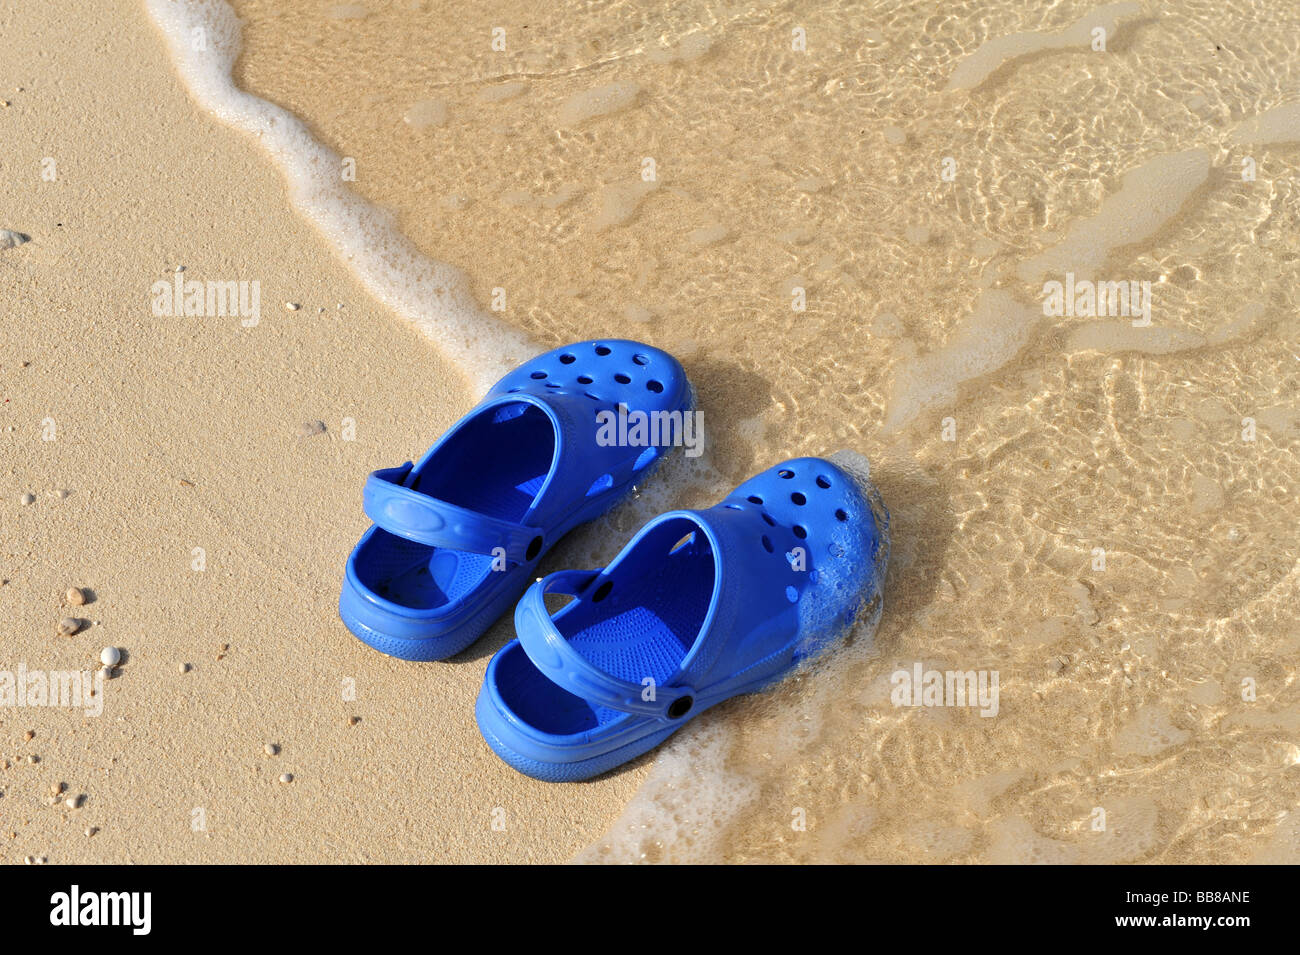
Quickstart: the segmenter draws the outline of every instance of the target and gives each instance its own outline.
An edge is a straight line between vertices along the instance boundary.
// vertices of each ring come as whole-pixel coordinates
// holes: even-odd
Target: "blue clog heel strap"
[[[540,551],[544,543],[542,529],[535,526],[507,521],[478,513],[416,491],[407,486],[413,467],[410,461],[399,467],[376,470],[369,477],[364,487],[363,504],[365,513],[375,524],[392,534],[423,544],[488,555],[504,553],[505,559],[512,563],[523,563]]]
[[[571,570],[553,573],[533,584],[524,594],[516,608],[515,623],[519,643],[538,670],[558,686],[591,703],[627,713],[668,721],[681,714],[683,700],[688,708],[695,691],[687,685],[656,686],[649,693],[646,686],[618,678],[599,669],[576,651],[557,627],[544,602],[546,594],[568,594],[576,597],[588,591],[601,575],[601,571],[581,571]]]
[[[787,529],[783,536],[754,513],[719,506],[705,511],[680,510],[663,513],[645,525],[604,571],[565,571],[553,574],[530,587],[516,610],[516,630],[521,646],[539,670],[553,682],[589,702],[621,711],[670,721],[711,702],[747,671],[757,679],[763,675],[754,669],[782,662],[782,653],[792,653],[787,635],[794,631],[797,613],[789,594],[800,591],[808,576],[784,555],[797,541]],[[636,580],[660,572],[670,573],[669,562],[691,550],[706,555],[712,578],[709,596],[675,670],[650,690],[644,683],[627,680],[601,670],[576,649],[561,630],[596,623],[609,612],[599,608],[603,592],[625,590]],[[553,616],[545,608],[544,597],[549,593],[570,594],[578,598]],[[782,552],[765,548],[763,531],[781,543]]]

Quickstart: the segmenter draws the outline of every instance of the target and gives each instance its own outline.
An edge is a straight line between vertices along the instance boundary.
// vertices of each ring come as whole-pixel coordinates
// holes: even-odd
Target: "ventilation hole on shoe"
[[[631,381],[630,377],[622,373],[618,373],[614,375],[616,383],[617,382],[625,385],[630,383]]]
[[[663,384],[656,380],[649,380],[646,385],[647,389],[654,393],[662,393],[664,389]]]
[[[734,504],[728,504],[724,506],[728,509],[742,511],[744,510],[741,506]]]
[[[544,371],[537,371],[532,373],[530,377],[535,380],[541,380],[547,378],[547,373]]]
[[[793,528],[793,532],[798,539],[807,539],[807,529],[801,525],[795,525]]]
[[[779,476],[784,479],[792,479],[794,476],[794,472],[789,469],[781,469],[778,473]]]
[[[768,536],[764,535],[761,538],[761,542],[765,550],[769,553],[773,553],[774,548],[772,543]]]
[[[816,484],[821,488],[825,489],[831,487],[831,483],[829,479],[823,475],[819,475],[816,479]]]
[[[633,467],[633,471],[639,471],[651,464],[657,458],[659,450],[657,447],[651,446],[642,451],[636,460]]]
[[[596,589],[591,598],[592,602],[599,602],[606,598],[611,591],[613,585],[612,581],[607,580]]]
[[[530,542],[525,555],[526,560],[532,561],[541,551],[543,544],[543,537],[539,535]]]
[[[649,359],[647,356],[640,354],[635,354],[632,359],[634,363],[641,366],[645,366],[649,363]]]
[[[693,706],[693,698],[689,696],[683,696],[673,701],[669,706],[666,714],[672,719],[677,719],[687,714]]]
[[[749,502],[760,505],[763,504],[763,500],[760,496],[752,495],[747,498]]]
[[[529,410],[529,406],[517,403],[499,407],[493,417],[493,423],[500,423],[514,419],[520,416]]]
[[[785,593],[789,602],[794,603],[798,602],[799,595],[797,589],[792,585],[786,587]]]
[[[590,497],[612,488],[613,484],[613,480],[612,475],[607,473],[596,479],[587,491],[585,496]]]
[[[675,554],[682,549],[695,541],[696,532],[692,531],[684,536],[674,544],[670,551],[670,555]]]
[[[806,497],[800,492],[793,492],[790,499],[797,505],[801,506],[806,504]]]
[[[766,511],[761,512],[761,516],[764,522],[771,526],[775,526],[775,521]]]
[[[586,385],[590,384],[594,381],[591,377],[584,375],[580,375],[576,379],[578,383],[582,385]]]
[[[576,356],[567,353],[560,356],[559,361],[563,364],[572,364],[576,360]]]
[[[847,513],[842,509],[837,509],[835,512],[835,516],[838,520],[842,522],[847,521],[848,517]]]
[[[611,349],[607,346],[603,345],[598,345],[595,349],[596,354],[603,357],[608,355],[611,353]]]

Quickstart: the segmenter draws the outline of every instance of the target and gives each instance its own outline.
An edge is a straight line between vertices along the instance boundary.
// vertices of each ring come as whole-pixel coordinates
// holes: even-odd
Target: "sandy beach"
[[[641,768],[590,787],[548,787],[519,776],[495,759],[468,718],[488,654],[507,639],[508,620],[484,637],[461,665],[419,667],[387,659],[356,642],[337,619],[338,582],[345,554],[366,525],[358,494],[366,472],[418,454],[475,401],[463,375],[442,361],[423,335],[378,308],[288,204],[282,179],[253,143],[204,118],[172,75],[159,37],[136,4],[102,4],[74,30],[34,3],[5,11],[0,45],[8,61],[25,65],[3,92],[5,226],[32,237],[0,261],[4,462],[3,644],[10,669],[79,670],[97,665],[102,646],[120,646],[127,656],[117,678],[105,682],[102,716],[67,709],[7,708],[0,712],[2,844],[7,862],[151,862],[562,861],[595,839],[636,789]],[[261,280],[261,320],[252,328],[236,317],[153,317],[151,287],[179,267],[187,279]],[[63,593],[75,585],[94,593],[84,608],[65,607]],[[84,798],[76,809],[48,801],[59,784]],[[91,622],[74,636],[57,636],[58,622],[71,615]],[[39,178],[46,155],[58,161],[55,182]],[[507,810],[505,832],[490,828],[496,807]],[[303,424],[320,421],[326,431],[303,437]],[[344,680],[354,681],[355,701],[344,701]],[[54,421],[54,440],[42,440],[46,418]]]
[[[73,12],[22,2],[0,11],[0,226],[30,240],[0,250],[1,670],[93,671],[108,645],[125,655],[93,707],[0,706],[0,858],[10,862],[1300,862],[1300,626],[1300,404],[1300,128],[1296,15],[1266,3],[1066,3],[1038,12],[1007,2],[896,10],[880,4],[677,3],[651,14],[620,4],[579,17],[569,4],[363,4],[99,0]],[[780,458],[850,449],[866,455],[894,521],[884,620],[770,692],[718,706],[648,757],[585,784],[546,785],[513,772],[482,743],[471,713],[488,658],[514,635],[509,616],[448,663],[403,664],[359,644],[336,615],[342,561],[367,525],[359,492],[368,472],[418,457],[520,355],[600,335],[640,339],[681,357],[709,428],[704,457],[670,464],[632,501],[559,545],[546,568],[600,566],[644,520],[666,507],[701,506]],[[896,703],[894,675],[914,668],[998,673],[998,713]],[[1131,315],[1074,307],[1110,279],[1133,291]],[[202,50],[185,48],[190,23],[214,23]],[[199,283],[200,315],[183,313],[189,282]],[[241,101],[210,78],[230,75]]]

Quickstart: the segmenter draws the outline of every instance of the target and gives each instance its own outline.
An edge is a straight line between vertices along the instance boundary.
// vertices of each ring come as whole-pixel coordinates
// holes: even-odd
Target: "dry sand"
[[[0,669],[67,670],[93,667],[103,645],[121,646],[127,661],[105,686],[102,716],[66,709],[0,709],[0,859],[75,862],[250,862],[564,860],[599,835],[645,773],[636,768],[592,786],[548,787],[516,775],[487,750],[474,725],[471,709],[487,656],[512,634],[499,625],[457,664],[405,665],[364,648],[338,621],[335,608],[343,558],[366,525],[359,492],[367,471],[418,454],[475,401],[461,378],[418,333],[373,303],[287,203],[284,184],[254,143],[201,116],[176,80],[158,37],[136,4],[124,0],[61,13],[31,2],[0,12],[0,61],[17,65],[0,94],[0,177],[5,182],[2,226],[27,234],[32,242],[0,252],[0,460],[4,461],[0,566]],[[179,265],[186,279],[260,280],[262,321],[249,329],[232,317],[154,317],[149,288]],[[46,803],[58,782],[85,798],[77,809]],[[73,614],[95,623],[74,636],[55,636],[58,621]],[[75,584],[94,592],[84,608],[63,607],[64,591]],[[55,158],[57,179],[41,181],[41,160]],[[325,433],[300,437],[303,423],[324,421]],[[192,570],[194,547],[206,552],[206,570]],[[355,681],[355,702],[344,701],[344,680]],[[54,440],[41,440],[46,418],[54,419]],[[355,441],[342,439],[348,418],[355,422]]]

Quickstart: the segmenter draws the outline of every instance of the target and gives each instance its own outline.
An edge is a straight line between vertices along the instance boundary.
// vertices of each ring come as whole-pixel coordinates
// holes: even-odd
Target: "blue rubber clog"
[[[441,660],[466,648],[519,597],[540,558],[569,530],[606,512],[664,456],[666,445],[611,442],[599,425],[601,412],[611,413],[687,413],[694,399],[681,363],[663,351],[633,341],[603,340],[568,345],[534,358],[507,375],[415,464],[375,471],[366,482],[363,508],[373,523],[348,557],[338,610],[344,622],[362,641],[386,654],[408,660]]]
[[[556,572],[530,586],[515,611],[517,637],[490,661],[476,704],[476,719],[486,741],[501,758],[520,772],[547,781],[576,781],[596,776],[653,748],[693,717],[725,699],[770,685],[846,630],[860,612],[878,613],[888,553],[888,515],[859,455],[851,470],[818,458],[793,459],[749,479],[717,505],[703,511],[675,510],[649,521],[604,570]],[[564,593],[575,598],[552,615],[543,598]]]

